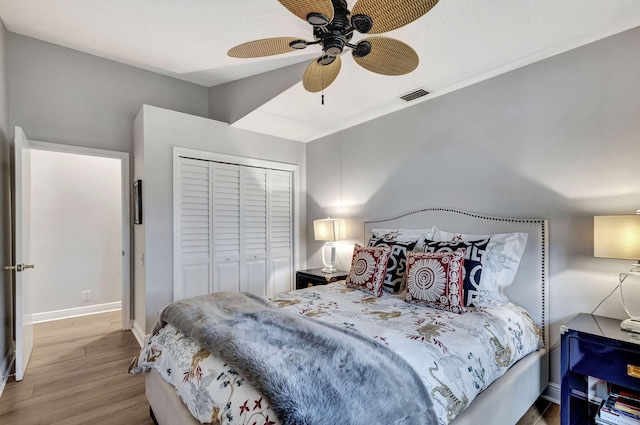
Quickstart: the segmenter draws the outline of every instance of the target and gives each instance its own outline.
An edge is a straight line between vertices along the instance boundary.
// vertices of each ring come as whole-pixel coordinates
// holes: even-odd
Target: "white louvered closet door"
[[[175,222],[180,227],[176,233],[179,239],[176,243],[177,244],[179,264],[176,265],[174,297],[183,298],[209,293],[212,274],[211,259],[211,241],[210,162],[184,158],[179,158],[179,196],[177,213],[180,219]]]
[[[292,173],[287,171],[273,170],[268,170],[268,227],[269,243],[270,277],[268,284],[268,292],[269,296],[292,289],[293,277],[293,207],[292,200],[293,190]]]
[[[268,296],[292,289],[293,275],[293,183],[292,172],[255,167],[184,158],[179,158],[178,177],[179,193],[175,217],[176,235],[179,240],[175,257],[175,268],[174,299],[221,291],[245,291]]]
[[[241,244],[240,240],[241,230],[240,199],[240,166],[235,165],[211,162],[212,178],[211,194],[213,201],[212,215],[213,219],[212,239],[213,249],[213,283],[211,292],[230,291],[240,291],[240,280]]]
[[[263,168],[241,167],[241,206],[240,211],[241,233],[241,250],[243,258],[243,265],[241,269],[241,290],[251,292],[260,295],[267,295],[267,289],[266,285],[268,273],[267,264],[267,170]]]

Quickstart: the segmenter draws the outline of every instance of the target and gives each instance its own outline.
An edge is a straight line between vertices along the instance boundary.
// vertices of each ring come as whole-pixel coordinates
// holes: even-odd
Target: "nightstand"
[[[318,285],[325,285],[332,282],[345,279],[348,273],[347,271],[338,270],[334,273],[330,274],[326,274],[319,268],[317,269],[299,270],[296,274],[296,289],[301,289]]]
[[[561,425],[591,424],[599,406],[588,401],[587,381],[589,376],[640,392],[640,335],[620,330],[620,320],[588,314],[579,314],[560,327],[561,333]]]

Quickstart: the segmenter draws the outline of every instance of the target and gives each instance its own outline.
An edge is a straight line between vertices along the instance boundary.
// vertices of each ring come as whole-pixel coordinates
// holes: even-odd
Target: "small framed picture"
[[[142,184],[141,180],[136,180],[133,184],[133,189],[134,211],[134,224],[142,224]]]

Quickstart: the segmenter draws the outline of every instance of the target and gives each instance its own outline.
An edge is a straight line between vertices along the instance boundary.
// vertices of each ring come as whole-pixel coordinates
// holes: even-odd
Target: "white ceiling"
[[[407,26],[385,34],[410,44],[419,54],[420,64],[416,70],[404,76],[383,76],[369,72],[355,64],[347,48],[342,58],[342,69],[337,79],[325,92],[325,106],[321,105],[320,94],[307,93],[299,82],[234,123],[235,127],[306,142],[395,111],[545,58],[640,25],[640,0],[441,0],[430,12]],[[268,37],[291,36],[312,40],[311,26],[285,9],[277,0],[0,0],[0,16],[10,31],[73,49],[210,87],[297,63],[308,62],[320,54],[320,46],[311,46],[303,51],[256,59],[237,59],[226,56],[227,49],[244,42]],[[398,97],[419,88],[424,88],[433,94],[410,103],[403,102]],[[353,43],[367,36],[355,35]],[[347,2],[351,8],[356,0]]]

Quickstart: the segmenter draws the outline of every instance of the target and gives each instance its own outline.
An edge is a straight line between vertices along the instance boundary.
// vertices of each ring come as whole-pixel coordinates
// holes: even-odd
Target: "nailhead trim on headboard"
[[[546,271],[547,267],[547,221],[543,219],[527,218],[514,218],[490,216],[481,214],[472,213],[455,209],[445,208],[426,208],[405,213],[391,218],[376,220],[365,221],[363,224],[364,243],[366,244],[366,231],[367,225],[369,225],[397,220],[411,215],[428,212],[448,212],[463,215],[474,218],[493,221],[519,223],[530,223],[540,225],[540,239],[541,243],[540,250],[542,255],[541,260],[540,278],[542,286],[541,289],[541,311],[542,315],[541,322],[542,327],[541,331],[545,347],[549,348],[548,336],[546,330],[547,326],[546,319],[547,315],[546,306],[547,295],[546,291],[547,281]]]

